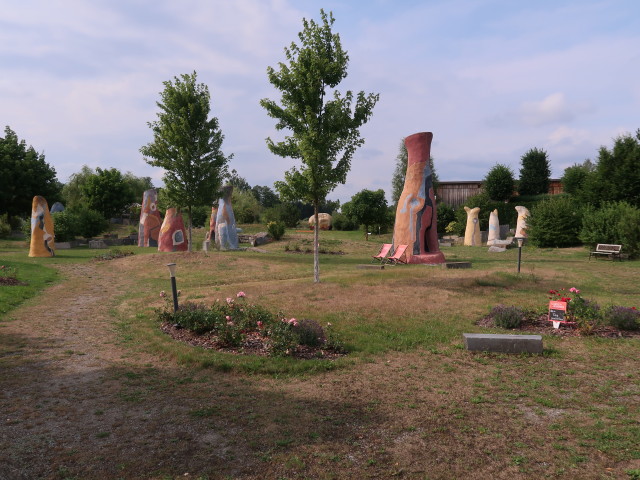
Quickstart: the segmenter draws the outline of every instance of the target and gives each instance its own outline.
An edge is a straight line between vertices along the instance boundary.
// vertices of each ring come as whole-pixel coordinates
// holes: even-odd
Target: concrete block
[[[384,269],[384,265],[380,264],[360,264],[355,267],[358,269],[369,269],[380,270]]]
[[[471,268],[472,264],[471,262],[447,262],[443,264],[441,264],[443,268],[450,269],[456,269]]]
[[[463,333],[465,348],[471,351],[483,351],[503,353],[532,353],[541,354],[543,350],[542,338],[541,335],[521,335],[499,334],[485,334]]]

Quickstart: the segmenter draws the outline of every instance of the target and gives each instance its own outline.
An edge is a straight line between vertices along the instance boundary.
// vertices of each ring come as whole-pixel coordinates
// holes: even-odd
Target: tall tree
[[[408,160],[408,154],[403,138],[400,143],[399,150],[396,160],[396,164],[392,178],[392,201],[394,205],[396,205],[402,193],[404,186]],[[435,170],[433,157],[430,156],[429,163],[431,169],[434,192],[436,192],[439,181],[437,174]]]
[[[622,135],[616,138],[612,149],[610,150],[603,146],[600,148],[595,171],[595,178],[589,178],[585,185],[589,191],[589,196],[600,203],[610,201],[623,201],[640,208],[640,128],[634,135],[628,134]]]
[[[30,215],[34,195],[39,195],[45,197],[50,205],[56,201],[60,200],[62,186],[56,177],[55,169],[46,163],[44,154],[39,153],[31,146],[27,147],[26,142],[18,139],[16,133],[7,126],[4,131],[4,136],[0,138],[0,213],[7,213],[9,217]]]
[[[384,190],[380,189],[375,191],[364,189],[354,195],[349,202],[345,203],[342,207],[342,213],[359,225],[364,225],[365,229],[365,238],[368,238],[369,227],[376,225],[382,226],[387,223],[388,215],[388,207]]]
[[[547,152],[542,149],[532,148],[521,157],[520,179],[518,189],[519,195],[531,195],[544,194],[548,193],[549,187],[549,181],[551,173]]]
[[[121,214],[127,206],[134,202],[133,192],[125,181],[121,172],[117,168],[106,169],[102,169],[98,167],[95,174],[88,177],[86,182],[82,184],[81,189],[89,208],[99,212],[107,219]]]
[[[227,174],[226,166],[232,155],[226,157],[220,149],[224,138],[216,117],[209,118],[210,108],[210,95],[207,85],[196,83],[197,75],[195,71],[191,75],[183,74],[172,81],[163,82],[165,89],[160,93],[161,101],[156,103],[160,109],[157,120],[147,124],[153,131],[154,141],[139,149],[148,164],[165,169],[163,178],[168,196],[176,207],[186,207],[191,220],[193,206],[201,204],[211,204],[216,197],[222,180]],[[189,251],[192,251],[192,223],[189,219]]]
[[[507,202],[513,195],[515,188],[515,181],[511,168],[502,164],[497,164],[490,169],[483,181],[483,188],[491,200]]]
[[[269,99],[264,99],[260,102],[271,117],[277,119],[276,130],[289,129],[292,135],[277,143],[268,138],[267,144],[272,153],[301,160],[300,168],[293,168],[285,173],[285,180],[276,183],[276,188],[284,199],[299,199],[311,202],[314,206],[314,215],[318,226],[318,208],[321,201],[339,184],[345,183],[354,151],[365,142],[360,136],[359,129],[369,119],[373,109],[379,98],[379,94],[367,94],[360,90],[352,111],[353,93],[348,90],[343,97],[335,88],[347,75],[348,55],[342,48],[339,34],[331,32],[335,17],[320,10],[322,24],[303,19],[303,31],[298,34],[300,45],[293,43],[285,51],[288,64],[280,63],[278,72],[269,66],[267,72],[269,81],[282,93],[281,105]],[[314,282],[320,282],[318,249],[319,235],[316,227],[314,235]]]

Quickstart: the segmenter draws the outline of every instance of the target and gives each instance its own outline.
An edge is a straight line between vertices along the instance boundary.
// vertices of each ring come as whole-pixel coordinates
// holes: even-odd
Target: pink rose
[[[242,298],[246,297],[246,295],[243,291],[239,291],[241,292],[238,292],[236,296],[238,297],[236,298]]]

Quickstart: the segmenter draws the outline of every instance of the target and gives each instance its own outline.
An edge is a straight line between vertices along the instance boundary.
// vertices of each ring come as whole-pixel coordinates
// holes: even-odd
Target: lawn
[[[74,267],[104,280],[91,296],[104,291],[103,343],[94,343],[94,334],[81,346],[58,353],[57,361],[78,363],[94,350],[106,359],[101,382],[81,384],[85,391],[99,390],[83,423],[94,425],[89,443],[66,447],[54,456],[58,470],[48,478],[101,478],[94,468],[96,462],[117,478],[178,478],[188,472],[192,478],[640,478],[640,350],[637,338],[544,335],[544,355],[510,355],[466,352],[462,343],[462,332],[510,333],[475,324],[497,303],[543,312],[547,306],[549,289],[578,287],[584,297],[603,305],[640,306],[639,261],[589,260],[586,249],[523,249],[521,274],[517,275],[517,249],[488,254],[486,247],[452,247],[442,249],[448,261],[470,261],[472,269],[451,269],[420,265],[401,265],[378,270],[360,269],[391,235],[374,236],[366,242],[361,232],[321,232],[321,245],[328,253],[321,255],[321,284],[313,284],[312,255],[303,253],[313,234],[290,230],[283,239],[254,251],[156,254],[152,249],[133,248],[137,255],[110,261],[92,260],[98,252],[85,249],[59,251],[56,259],[29,259],[17,242],[0,243],[0,263],[12,263],[31,288],[14,303],[41,291],[37,298],[12,311],[0,324],[0,333],[20,330],[20,350],[4,341],[0,362],[9,369],[23,368],[29,353],[25,312],[55,287],[41,290],[52,282],[64,282],[70,296],[82,297],[83,287]],[[228,354],[178,343],[160,331],[154,311],[164,305],[158,292],[170,289],[167,263],[176,262],[180,300],[210,303],[245,291],[249,301],[289,316],[333,324],[351,353],[337,360],[300,360]],[[54,315],[50,322],[80,322],[74,336],[90,336],[92,316],[61,320]],[[28,387],[13,377],[3,377],[5,391]],[[66,403],[72,395],[82,395],[77,385],[77,393],[49,392],[50,397]],[[130,430],[113,418],[122,415],[138,426]],[[16,450],[11,461],[18,466],[29,456]],[[22,410],[5,397],[3,407],[27,415]],[[26,434],[20,444],[33,447],[38,443]],[[128,445],[136,459],[117,445]],[[111,453],[96,461],[96,451]],[[9,287],[0,287],[3,303]],[[198,246],[205,232],[197,230]],[[121,281],[123,288],[106,288]]]

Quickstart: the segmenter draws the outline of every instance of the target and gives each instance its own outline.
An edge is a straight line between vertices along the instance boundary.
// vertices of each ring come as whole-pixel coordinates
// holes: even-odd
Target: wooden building
[[[463,206],[467,199],[472,196],[482,192],[482,181],[439,181],[436,192],[436,196],[438,200],[454,208]],[[559,179],[550,179],[549,184],[549,189],[548,193],[553,195],[558,194],[563,192],[562,184]]]

